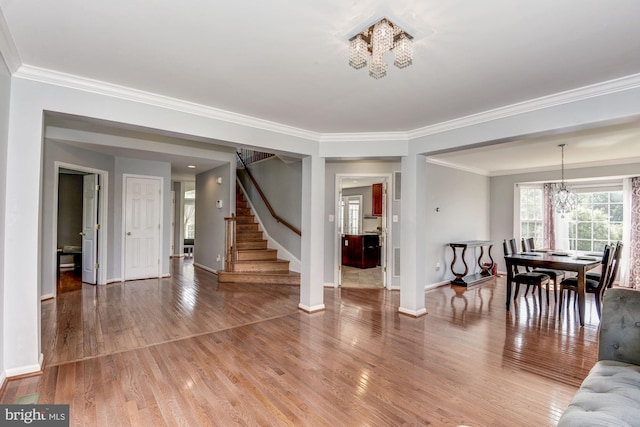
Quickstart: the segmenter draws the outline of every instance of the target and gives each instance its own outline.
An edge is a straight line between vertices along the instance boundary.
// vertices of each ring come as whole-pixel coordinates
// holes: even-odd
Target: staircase
[[[289,271],[289,261],[277,259],[277,249],[269,249],[257,222],[241,190],[237,186],[236,191],[236,259],[231,267],[232,271],[218,271],[218,283],[262,283],[296,285],[300,285],[300,277],[298,273]]]

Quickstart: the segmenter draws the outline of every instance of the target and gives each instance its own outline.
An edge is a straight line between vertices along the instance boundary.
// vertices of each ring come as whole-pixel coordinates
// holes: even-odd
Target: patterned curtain
[[[543,223],[543,248],[555,249],[555,223],[554,219],[555,215],[552,200],[554,189],[554,184],[549,183],[545,183],[543,187],[543,216],[544,214]]]
[[[631,223],[630,242],[629,265],[629,286],[636,289],[640,289],[640,177],[635,177],[631,179]]]

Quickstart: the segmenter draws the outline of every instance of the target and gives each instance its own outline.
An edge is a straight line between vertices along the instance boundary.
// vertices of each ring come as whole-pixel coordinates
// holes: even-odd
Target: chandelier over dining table
[[[561,183],[557,185],[553,193],[552,198],[555,211],[560,214],[563,219],[564,215],[571,212],[576,208],[577,202],[577,196],[566,184],[564,178],[564,148],[566,144],[559,144],[562,153],[561,168]]]
[[[394,53],[394,65],[399,68],[405,68],[412,64],[413,58],[413,37],[402,29],[387,19],[383,18],[378,21],[350,39],[349,65],[357,70],[369,65],[369,75],[375,79],[379,79],[387,75],[387,64],[383,59],[383,55],[390,50]]]

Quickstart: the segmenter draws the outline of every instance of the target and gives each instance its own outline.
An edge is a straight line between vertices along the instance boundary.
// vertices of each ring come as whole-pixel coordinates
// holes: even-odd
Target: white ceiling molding
[[[69,88],[151,105],[172,110],[205,117],[249,127],[314,141],[318,141],[321,134],[257,118],[218,109],[199,104],[134,89],[96,80],[26,65],[22,65],[14,75],[15,77]]]
[[[15,73],[19,69],[22,64],[22,62],[13,38],[9,30],[4,14],[0,8],[0,52],[11,74]]]
[[[405,132],[322,133],[314,132],[202,105],[104,82],[31,66],[22,65],[14,75],[19,78],[81,90],[148,104],[245,126],[297,137],[313,141],[328,142],[403,141],[409,141],[426,136],[542,109],[617,92],[640,87],[640,74],[628,76],[511,105]]]
[[[173,98],[82,77],[26,65],[22,65],[14,75],[19,78],[41,82],[148,104],[245,126],[319,142],[411,141],[418,138],[542,109],[581,100],[640,87],[640,74],[628,76],[511,105],[417,129],[403,132],[326,133],[322,134],[277,123]]]
[[[485,169],[475,168],[436,158],[428,157],[425,160],[429,163],[476,174],[489,177],[505,176],[522,174],[555,171],[559,171],[559,165],[546,166],[522,169],[516,169],[502,170],[495,172],[489,171]],[[588,168],[612,166],[624,164],[629,164],[640,163],[640,157],[631,157],[629,158],[621,159],[603,160],[595,162],[586,162],[570,164],[570,165],[565,164],[565,170]]]
[[[623,164],[629,164],[640,163],[640,157],[630,157],[628,158],[620,159],[602,160],[595,162],[587,162],[568,164],[563,165],[565,170],[601,167],[622,165]],[[498,176],[503,176],[527,173],[531,173],[553,171],[560,171],[559,165],[552,166],[548,166],[526,169],[503,170],[486,174],[491,177]],[[567,179],[566,181],[571,181]]]
[[[484,176],[490,176],[489,171],[477,168],[473,168],[452,163],[439,159],[426,157],[426,162],[432,164],[433,164],[462,171]]]
[[[494,109],[413,130],[408,132],[409,140],[466,127],[543,109],[618,92],[640,87],[640,73],[562,92]]]
[[[377,142],[381,141],[385,142],[392,141],[407,141],[409,140],[407,132],[365,132],[361,133],[329,133],[321,134],[319,140],[321,142],[366,142],[373,141]]]

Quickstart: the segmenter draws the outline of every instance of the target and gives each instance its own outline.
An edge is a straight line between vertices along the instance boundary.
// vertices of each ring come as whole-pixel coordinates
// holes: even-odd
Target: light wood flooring
[[[191,260],[173,259],[171,279],[135,281],[98,287],[89,285],[42,303],[42,349],[46,359],[43,375],[8,382],[0,403],[14,403],[17,397],[40,392],[40,403],[70,404],[71,425],[104,426],[202,426],[206,425],[377,426],[423,425],[442,426],[553,426],[596,360],[598,319],[590,297],[587,301],[586,325],[580,329],[574,310],[564,310],[559,317],[555,305],[538,307],[535,298],[521,296],[511,312],[505,312],[504,277],[469,290],[444,286],[425,293],[428,314],[418,319],[398,314],[399,295],[398,291],[324,288],[325,311],[309,314],[297,310],[300,288],[291,286],[218,284],[215,275],[193,267]]]

